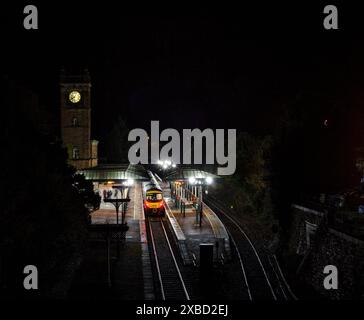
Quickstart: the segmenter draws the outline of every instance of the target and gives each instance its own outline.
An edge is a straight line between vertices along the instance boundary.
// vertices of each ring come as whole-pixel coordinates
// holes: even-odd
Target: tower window
[[[75,159],[79,159],[79,149],[77,147],[73,147],[72,154],[72,158]]]
[[[79,125],[78,120],[76,117],[73,117],[72,120],[72,125],[73,127],[77,127]]]

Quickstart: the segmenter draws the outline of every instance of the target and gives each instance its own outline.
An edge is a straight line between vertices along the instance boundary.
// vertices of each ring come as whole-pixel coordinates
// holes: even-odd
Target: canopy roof
[[[117,164],[107,165],[103,164],[105,165],[100,165],[92,168],[80,170],[79,169],[78,173],[83,174],[87,180],[98,181],[105,181],[126,180],[130,179],[137,180],[150,180],[146,170],[142,166],[138,165],[124,164]]]
[[[180,180],[187,180],[193,177],[193,178],[198,179],[205,179],[208,177],[210,177],[214,179],[220,178],[220,177],[214,174],[202,170],[190,168],[181,168],[177,170],[172,172],[165,177],[165,180],[171,181]]]

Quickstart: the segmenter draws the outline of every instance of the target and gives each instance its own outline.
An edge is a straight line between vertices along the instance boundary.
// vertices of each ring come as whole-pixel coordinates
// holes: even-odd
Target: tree
[[[83,174],[74,174],[73,179],[73,185],[74,187],[82,198],[87,207],[91,207],[95,210],[99,208],[101,201],[101,196],[97,193],[95,193],[92,182],[90,180],[86,180]]]
[[[274,210],[280,223],[284,243],[290,229],[291,218],[291,207],[293,203],[301,202],[305,198],[322,193],[338,192],[352,185],[355,181],[359,182],[359,178],[355,170],[354,148],[352,144],[353,136],[350,132],[351,128],[350,115],[350,108],[346,105],[341,105],[335,102],[341,100],[334,98],[335,103],[327,96],[306,93],[296,97],[294,101],[286,105],[285,109],[278,121],[273,137],[272,152],[272,170],[271,181]]]
[[[83,247],[87,238],[87,226],[89,213],[83,193],[73,186],[75,182],[75,170],[67,164],[67,153],[53,138],[40,134],[37,127],[29,119],[33,114],[23,107],[27,100],[13,99],[20,96],[21,88],[5,85],[5,93],[1,98],[1,104],[4,108],[0,122],[0,141],[2,148],[2,163],[0,193],[2,197],[0,216],[0,241],[1,277],[4,281],[0,295],[12,296],[33,295],[41,297],[52,297],[58,284],[63,283],[66,275],[71,276],[74,269],[74,260],[82,254]],[[23,285],[23,268],[27,265],[34,265],[38,268],[41,286],[36,292],[25,292]]]
[[[270,191],[270,187],[268,178],[269,170],[269,163],[268,159],[271,141],[269,137],[259,138],[253,136],[247,133],[239,133],[237,140],[237,165],[235,174],[224,178],[217,193],[221,199],[233,206],[236,212],[240,214],[251,215],[259,219],[266,219],[271,216]]]

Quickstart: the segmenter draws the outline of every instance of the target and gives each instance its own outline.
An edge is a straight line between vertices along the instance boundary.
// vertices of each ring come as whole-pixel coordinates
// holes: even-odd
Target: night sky
[[[63,2],[38,4],[39,16],[39,30],[23,30],[23,5],[19,4],[3,10],[1,22],[5,24],[3,28],[1,70],[12,79],[39,94],[40,102],[56,114],[59,109],[59,91],[58,83],[59,71],[63,67],[68,71],[78,71],[86,67],[90,70],[93,86],[93,137],[101,140],[115,115],[122,114],[127,121],[129,128],[140,127],[149,128],[150,120],[161,120],[161,127],[184,128],[237,128],[251,132],[263,134],[270,132],[283,108],[303,94],[309,93],[325,101],[344,100],[348,105],[360,103],[363,98],[364,44],[362,33],[364,26],[361,22],[360,8],[339,6],[339,30],[327,31],[322,27],[324,4],[308,5],[304,3],[295,6],[284,4],[226,7],[190,7],[182,5],[178,8],[144,7],[141,3],[133,8],[102,1],[92,6]]]

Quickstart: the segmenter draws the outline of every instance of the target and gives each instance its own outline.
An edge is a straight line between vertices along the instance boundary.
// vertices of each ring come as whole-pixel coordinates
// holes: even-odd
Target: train
[[[148,170],[148,173],[150,180],[146,182],[143,182],[143,201],[144,211],[147,216],[158,216],[162,217],[165,216],[165,206],[163,198],[163,191],[154,175]]]

